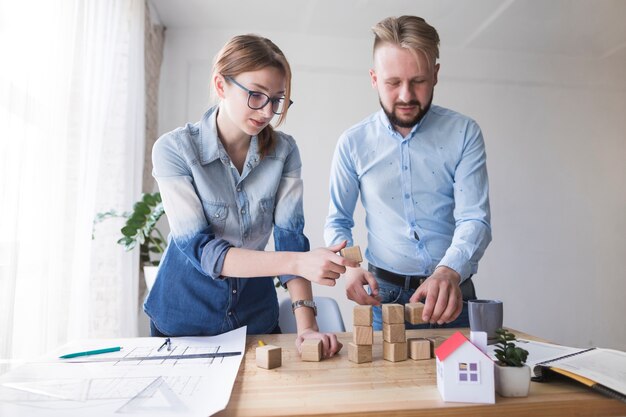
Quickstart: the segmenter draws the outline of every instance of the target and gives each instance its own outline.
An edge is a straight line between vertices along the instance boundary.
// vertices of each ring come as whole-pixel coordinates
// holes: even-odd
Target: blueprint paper
[[[25,364],[0,377],[0,416],[87,416],[91,417],[128,415],[133,416],[209,416],[225,408],[228,403],[236,376],[245,352],[246,328],[243,327],[221,335],[209,337],[189,337],[171,338],[171,350],[156,351],[163,343],[164,338],[143,338],[92,340],[71,343],[60,350],[37,361]],[[111,346],[123,346],[121,351],[93,356],[93,358],[111,358],[171,355],[181,356],[192,354],[239,351],[242,355],[213,358],[122,361],[118,362],[69,363],[57,358],[61,354]]]

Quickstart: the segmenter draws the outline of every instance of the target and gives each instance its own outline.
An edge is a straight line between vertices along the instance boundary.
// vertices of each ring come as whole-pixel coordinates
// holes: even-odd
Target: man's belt
[[[368,270],[378,279],[405,289],[407,277],[409,281],[409,289],[416,290],[429,276],[411,275],[407,275],[397,274],[375,266],[369,263]],[[470,277],[461,283],[460,287],[462,294],[464,300],[476,299],[474,286],[470,275]]]

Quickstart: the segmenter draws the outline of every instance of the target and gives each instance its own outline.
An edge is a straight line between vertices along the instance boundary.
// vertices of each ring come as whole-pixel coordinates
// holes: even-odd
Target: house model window
[[[458,362],[458,381],[461,383],[477,384],[481,382],[479,376],[480,375],[478,363],[474,362]]]

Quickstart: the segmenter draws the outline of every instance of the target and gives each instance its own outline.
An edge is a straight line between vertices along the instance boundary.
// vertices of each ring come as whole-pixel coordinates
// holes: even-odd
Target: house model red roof
[[[443,361],[451,354],[460,346],[466,342],[470,342],[461,332],[457,331],[445,341],[437,348],[436,348],[434,353],[439,360]]]

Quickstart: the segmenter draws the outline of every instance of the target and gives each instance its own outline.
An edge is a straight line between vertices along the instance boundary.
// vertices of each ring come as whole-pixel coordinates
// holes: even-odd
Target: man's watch
[[[295,310],[298,308],[303,307],[307,307],[312,308],[315,316],[317,315],[317,308],[315,302],[312,300],[298,300],[292,303],[292,310],[295,315]]]

